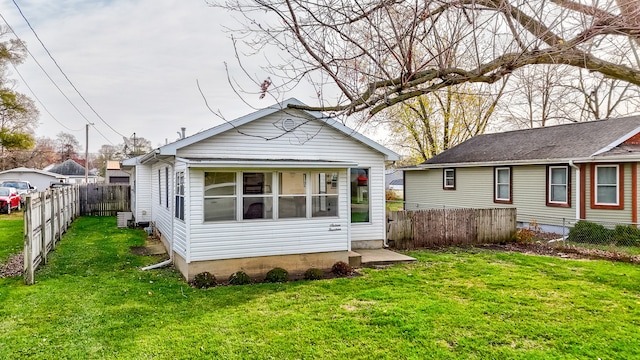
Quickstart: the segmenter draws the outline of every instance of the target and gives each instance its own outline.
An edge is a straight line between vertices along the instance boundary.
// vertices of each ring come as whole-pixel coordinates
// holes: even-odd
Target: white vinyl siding
[[[132,186],[133,197],[135,198],[135,212],[134,214],[136,222],[143,222],[152,221],[152,197],[153,191],[148,191],[152,188],[151,168],[147,166],[136,166],[132,178],[134,179],[134,183]]]
[[[352,241],[367,240],[384,240],[385,233],[384,155],[349,136],[319,122],[295,116],[298,111],[288,110],[270,115],[245,125],[236,130],[231,130],[209,139],[203,140],[177,151],[177,156],[185,158],[218,158],[268,160],[277,159],[300,160],[356,161],[359,168],[369,168],[370,206],[370,223],[352,224],[350,231]],[[277,126],[285,118],[291,118],[302,125],[294,131],[284,134]],[[339,217],[348,216],[349,209],[339,213]],[[349,191],[348,182],[339,191]],[[347,233],[346,225],[341,230],[333,232]],[[346,194],[339,201],[348,201]],[[345,180],[347,175],[341,173]],[[340,203],[339,210],[344,209]],[[280,171],[284,169],[271,170]]]

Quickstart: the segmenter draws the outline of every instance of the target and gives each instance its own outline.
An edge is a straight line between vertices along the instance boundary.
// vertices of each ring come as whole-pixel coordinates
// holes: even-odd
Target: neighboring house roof
[[[106,170],[120,170],[120,162],[116,160],[108,160],[106,166]]]
[[[422,163],[418,168],[442,167],[448,165],[479,166],[485,164],[514,164],[563,162],[574,161],[584,162],[615,157],[634,156],[640,155],[640,145],[622,144],[640,132],[640,116],[633,116],[624,118],[610,119],[537,128],[479,135],[472,138]]]
[[[1,171],[0,174],[19,173],[35,173],[48,176],[53,177],[57,179],[65,179],[66,177],[67,176],[63,175],[60,174],[42,170],[23,167],[18,167],[20,168],[8,169],[10,170]]]
[[[283,102],[257,111],[193,135],[163,146],[139,158],[130,159],[123,161],[123,166],[129,166],[139,162],[145,162],[155,155],[176,155],[177,150],[211,137],[239,127],[253,121],[282,110],[287,109],[287,105],[295,105],[304,106],[305,104],[296,99],[292,98]],[[399,155],[372,140],[345,126],[339,121],[333,118],[328,118],[320,112],[314,111],[303,111],[317,120],[318,120],[374,149],[383,154],[387,160],[395,161],[399,159]]]
[[[51,172],[69,176],[85,176],[85,168],[72,159],[68,159],[60,164],[56,165],[49,170]],[[95,176],[93,169],[88,175]]]
[[[388,188],[394,180],[400,179],[401,181],[403,178],[403,170],[399,169],[391,169],[385,171],[385,187]]]

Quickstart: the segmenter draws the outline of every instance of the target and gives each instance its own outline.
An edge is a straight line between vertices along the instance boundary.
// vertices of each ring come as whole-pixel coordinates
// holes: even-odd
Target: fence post
[[[27,195],[25,201],[24,224],[24,251],[23,258],[24,256],[23,276],[25,284],[30,285],[34,283],[33,258],[32,248],[33,234],[32,222],[31,199],[31,195]]]
[[[40,254],[43,264],[47,264],[47,256],[46,221],[46,193],[42,192],[37,194],[40,199],[40,224],[41,238],[40,236],[41,244]]]

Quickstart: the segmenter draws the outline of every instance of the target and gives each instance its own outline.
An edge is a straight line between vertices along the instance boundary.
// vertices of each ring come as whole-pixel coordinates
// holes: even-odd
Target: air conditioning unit
[[[132,212],[118,212],[117,215],[117,224],[118,228],[124,228],[128,227],[128,223],[133,219],[133,215]]]

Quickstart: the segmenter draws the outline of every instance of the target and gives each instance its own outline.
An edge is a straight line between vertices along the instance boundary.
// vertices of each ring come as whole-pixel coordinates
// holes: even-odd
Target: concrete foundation
[[[174,253],[174,265],[183,275],[190,282],[196,274],[207,271],[214,275],[220,281],[226,281],[232,273],[242,270],[252,277],[261,278],[270,270],[276,267],[280,267],[285,269],[291,274],[303,273],[308,269],[313,267],[325,270],[331,268],[336,262],[341,261],[348,263],[349,257],[347,251],[285,255],[243,258],[202,261],[188,263],[180,256]]]
[[[360,241],[352,241],[351,244],[352,250],[363,249],[382,249],[384,244],[383,240],[364,240]]]

